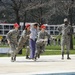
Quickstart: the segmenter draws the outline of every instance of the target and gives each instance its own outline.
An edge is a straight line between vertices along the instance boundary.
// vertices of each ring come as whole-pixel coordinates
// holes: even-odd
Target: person
[[[60,43],[61,41],[59,37],[58,40],[58,44],[60,47],[61,44]]]
[[[50,39],[48,38],[47,46],[50,45]]]
[[[14,52],[16,49],[18,45],[18,40],[19,32],[18,28],[19,30],[19,26],[16,22],[14,25],[14,29],[13,29],[8,32],[6,36],[7,40],[8,43],[11,49],[10,53],[11,55],[11,62],[15,61],[16,60],[16,56],[14,56]]]
[[[18,46],[15,52],[14,51],[14,56],[17,55],[20,50],[23,49],[24,46],[26,46],[26,59],[30,58],[28,57],[29,55],[29,37],[31,32],[30,31],[30,24],[26,24],[26,26],[22,33],[18,43]]]
[[[64,48],[66,44],[67,53],[66,51],[67,55],[67,59],[72,59],[69,57],[70,47],[70,39],[71,31],[70,33],[71,28],[71,24],[70,26],[67,18],[64,19],[64,24],[63,24],[58,28],[61,33],[61,49],[62,59],[64,59]]]
[[[53,39],[54,45],[55,47],[57,44],[57,38],[55,38]]]
[[[28,58],[33,59],[34,59],[36,47],[36,42],[38,29],[38,23],[35,23],[31,25],[30,32],[31,30],[29,42],[30,52],[30,57]]]
[[[50,37],[50,34],[49,36],[48,32],[45,31],[46,27],[44,24],[41,26],[41,31],[38,32],[38,37],[36,42],[37,46],[36,44],[37,49],[36,47],[35,59],[37,59],[37,57],[40,58],[40,54],[44,52],[45,50],[45,45],[47,45],[47,42]]]

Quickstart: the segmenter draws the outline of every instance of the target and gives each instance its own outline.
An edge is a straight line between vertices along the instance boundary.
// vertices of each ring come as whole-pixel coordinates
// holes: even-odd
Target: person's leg
[[[26,59],[29,59],[29,51],[30,53],[29,49],[30,50],[28,45],[26,48]]]
[[[22,51],[23,45],[24,44],[22,44],[18,46],[14,52],[15,56],[16,55],[20,52],[21,49]]]
[[[67,55],[67,59],[71,59],[69,56],[70,49],[70,45],[69,41],[66,45],[67,53],[66,51]]]
[[[39,59],[42,52],[42,46],[40,44],[38,52],[38,57]]]
[[[31,39],[30,40],[29,42],[30,46],[30,57],[31,59],[34,58],[35,52],[35,41]]]
[[[36,41],[34,41],[33,45],[34,43],[33,48],[33,57],[34,59],[36,48]]]
[[[45,44],[44,44],[40,47],[42,47],[42,51],[45,52]]]
[[[16,56],[14,56],[14,51],[16,50],[15,45],[16,44],[10,44],[11,54],[11,62],[14,62],[16,60]]]
[[[64,59],[64,47],[65,45],[63,39],[61,42],[61,49],[62,59]]]
[[[18,54],[20,50],[22,50],[25,43],[23,41],[25,40],[21,41],[18,43],[18,46],[16,46],[16,50],[14,52],[14,56]]]
[[[40,44],[37,44],[35,54],[35,58],[38,58],[36,57],[40,58],[39,54],[40,56]]]

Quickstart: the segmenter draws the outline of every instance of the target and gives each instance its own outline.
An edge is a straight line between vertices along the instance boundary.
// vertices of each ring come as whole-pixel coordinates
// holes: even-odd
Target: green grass
[[[9,57],[9,55],[7,54],[0,54],[0,57]]]
[[[61,54],[61,50],[60,46],[56,45],[57,46],[52,45],[48,45],[47,47],[46,45],[46,49],[45,52],[41,55],[60,55]],[[73,43],[74,47],[73,45],[74,49],[72,50],[70,50],[70,54],[75,54],[75,39],[73,37]],[[18,56],[24,56],[25,56],[26,52],[25,48],[24,50],[23,48],[22,53],[21,55],[19,54]],[[0,57],[10,56],[8,54],[0,54]],[[6,45],[0,45],[0,47],[9,47]],[[65,49],[65,53],[66,55],[66,51]]]
[[[52,45],[49,45],[45,47],[47,48],[45,49],[50,50],[60,50],[61,49],[60,46],[56,45],[57,46]]]
[[[10,47],[7,45],[0,45],[0,47]]]
[[[61,54],[61,50],[60,46],[56,45],[58,46],[52,46],[54,45],[50,46],[51,45],[47,46],[46,45],[46,49],[44,53],[40,55],[60,55]],[[18,56],[25,56],[26,55],[26,51],[25,47],[22,51],[22,54],[18,54]],[[7,56],[8,57],[10,55],[6,54],[0,54],[0,57],[4,57]],[[75,49],[71,50],[70,49],[70,54],[75,54]],[[66,55],[66,51],[65,49],[65,53]]]

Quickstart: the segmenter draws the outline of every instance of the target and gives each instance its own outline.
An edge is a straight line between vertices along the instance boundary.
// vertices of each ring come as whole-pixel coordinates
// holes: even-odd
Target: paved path
[[[0,75],[28,75],[33,74],[31,75],[35,74],[44,73],[49,73],[64,72],[75,72],[75,55],[70,55],[71,59],[72,60],[68,60],[67,61],[66,56],[65,54],[65,59],[63,60],[61,60],[61,55],[52,55],[50,56],[41,56],[40,59],[39,58],[36,62],[32,60],[28,60],[24,58],[26,57],[17,57],[17,58],[16,62],[12,62],[10,61],[10,57],[0,57]]]

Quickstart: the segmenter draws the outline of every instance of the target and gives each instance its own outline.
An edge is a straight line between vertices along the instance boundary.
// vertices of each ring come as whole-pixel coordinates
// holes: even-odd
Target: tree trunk
[[[72,24],[73,18],[73,13],[72,15],[73,11],[73,7],[69,8],[69,18],[70,24],[72,27],[73,22]],[[73,40],[72,35],[71,33],[70,40],[70,49],[73,49]],[[73,33],[73,28],[69,31],[72,33]]]
[[[14,11],[16,12],[16,21],[19,25],[20,21],[19,12],[18,10]]]
[[[27,13],[26,15],[26,10],[24,16],[24,20],[23,31],[25,29],[26,17]]]

